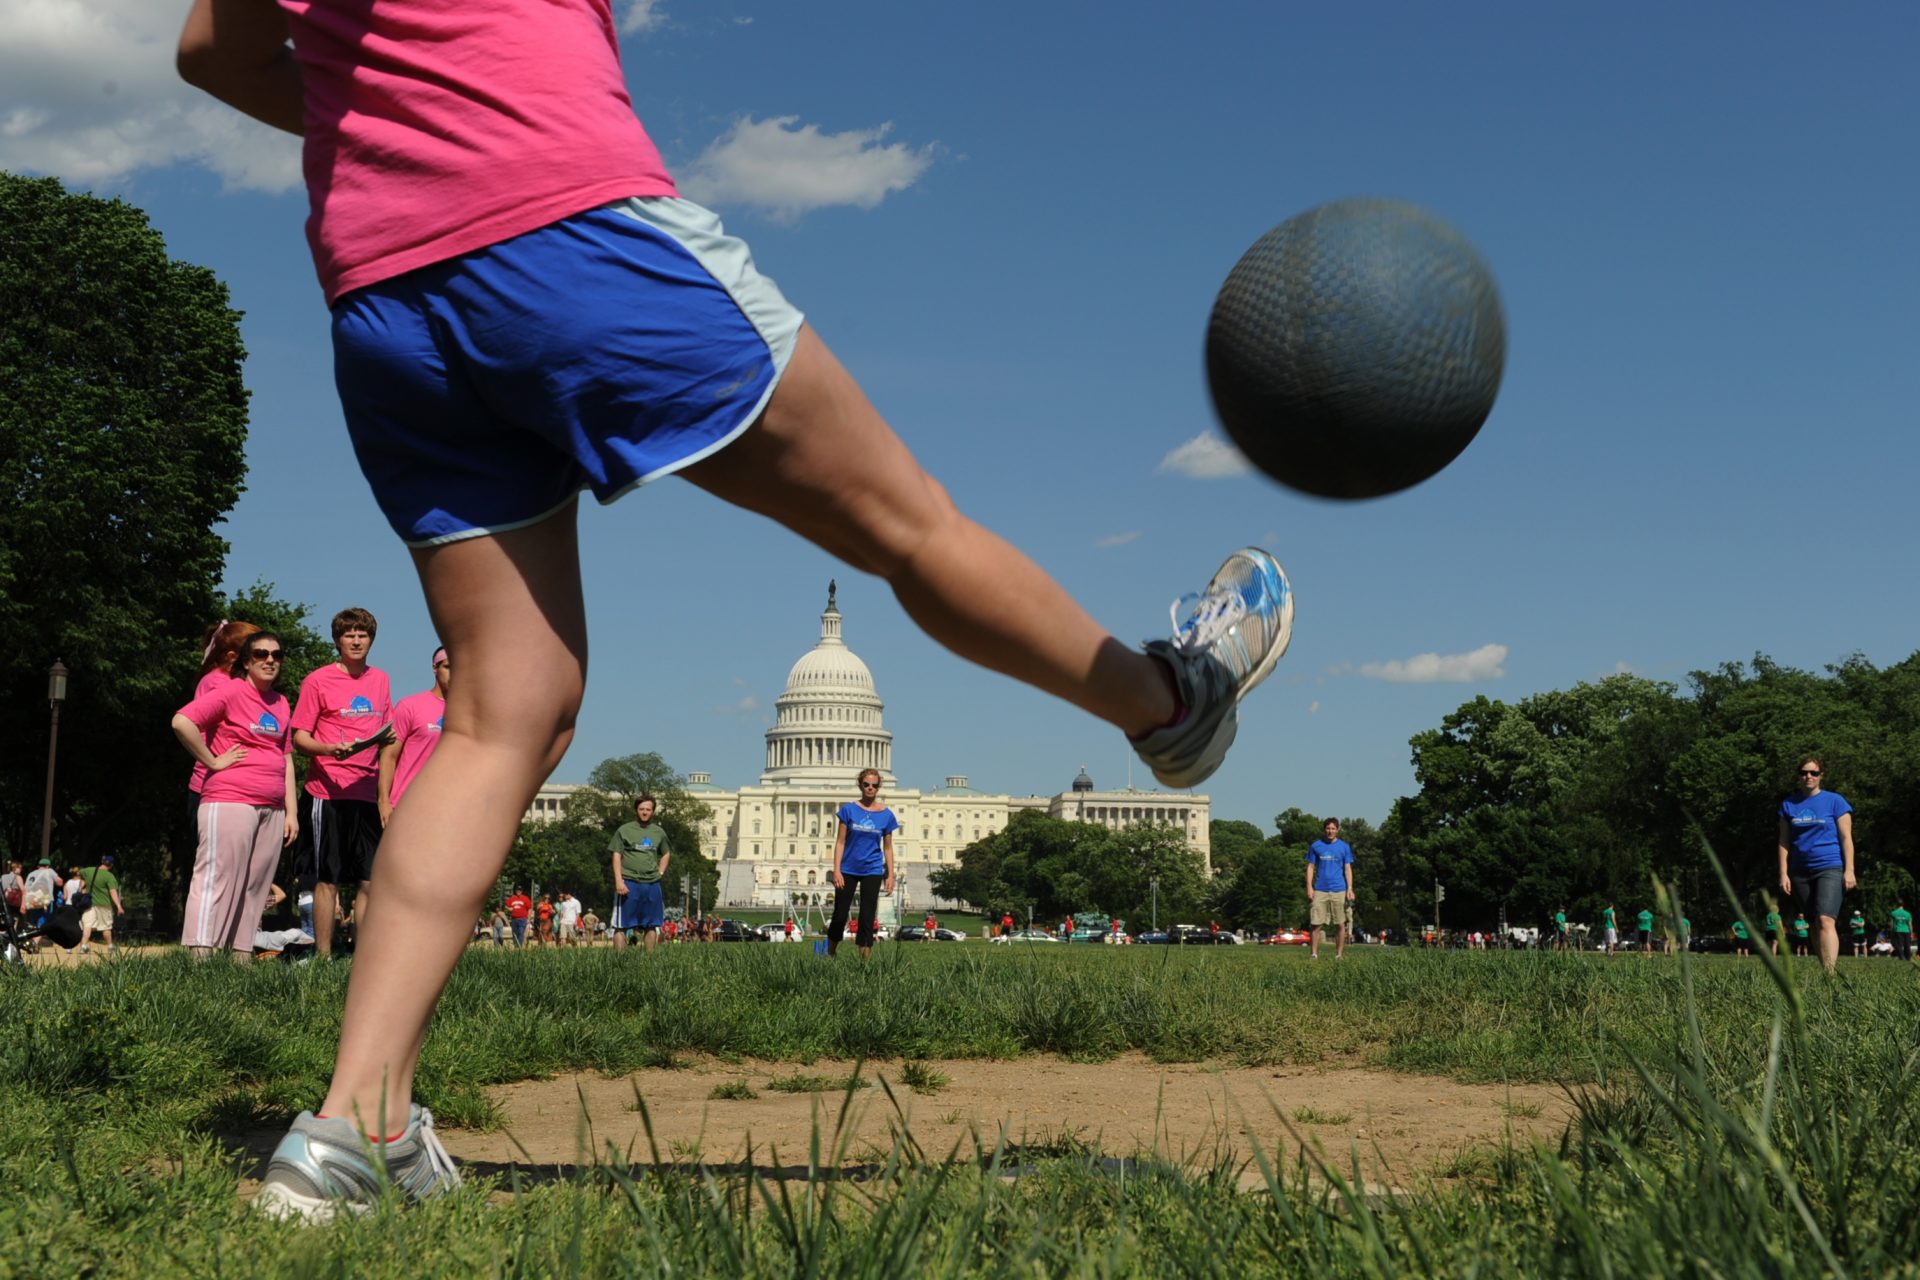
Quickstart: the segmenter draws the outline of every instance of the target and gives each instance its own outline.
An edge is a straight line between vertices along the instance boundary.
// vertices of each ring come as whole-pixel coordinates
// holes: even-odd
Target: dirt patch
[[[1250,1068],[1159,1064],[1137,1054],[1094,1065],[1041,1058],[921,1064],[948,1079],[935,1092],[915,1093],[901,1081],[905,1063],[868,1064],[864,1074],[892,1086],[893,1102],[879,1086],[856,1089],[850,1107],[843,1092],[781,1093],[769,1087],[777,1079],[799,1075],[845,1078],[849,1064],[733,1065],[712,1061],[612,1078],[583,1073],[491,1089],[505,1122],[499,1132],[442,1131],[449,1152],[482,1168],[569,1166],[614,1147],[638,1162],[651,1158],[635,1095],[644,1098],[658,1150],[665,1160],[731,1163],[748,1156],[766,1172],[789,1173],[804,1167],[816,1126],[826,1147],[837,1124],[843,1133],[836,1163],[857,1165],[883,1158],[901,1131],[933,1159],[1004,1141],[1024,1149],[1090,1148],[1115,1157],[1151,1152],[1192,1166],[1249,1159],[1254,1144],[1292,1159],[1304,1141],[1348,1168],[1356,1146],[1367,1182],[1400,1187],[1479,1146],[1557,1136],[1572,1111],[1559,1089],[1540,1085],[1490,1086],[1355,1068]],[[717,1087],[744,1083],[756,1097],[710,1098]]]

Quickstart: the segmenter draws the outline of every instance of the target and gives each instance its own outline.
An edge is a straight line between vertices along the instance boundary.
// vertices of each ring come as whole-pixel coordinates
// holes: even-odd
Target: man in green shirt
[[[119,892],[119,883],[112,869],[115,864],[114,854],[102,855],[99,865],[80,873],[91,902],[81,918],[82,934],[79,951],[89,953],[91,936],[97,929],[102,935],[106,951],[114,952],[113,925],[115,913],[125,911]]]
[[[1810,954],[1809,937],[1809,924],[1803,912],[1799,912],[1792,923],[1793,939],[1793,953],[1797,956],[1805,956]]]
[[[1563,906],[1554,915],[1555,936],[1554,949],[1560,951],[1567,951],[1568,939],[1568,922]]]
[[[1606,953],[1611,956],[1615,953],[1618,941],[1617,922],[1615,906],[1611,902],[1603,909],[1603,925]]]
[[[1912,914],[1908,911],[1903,900],[1897,900],[1896,905],[1891,915],[1890,935],[1896,959],[1911,960],[1914,935]]]
[[[1682,917],[1678,921],[1678,935],[1677,939],[1679,950],[1686,951],[1690,946],[1691,924],[1690,918]],[[1668,950],[1670,955],[1673,949],[1674,938],[1670,936],[1668,942]]]
[[[1770,908],[1766,916],[1764,927],[1768,946],[1771,953],[1776,956],[1780,954],[1779,939],[1782,921],[1778,910]]]
[[[1857,907],[1849,920],[1852,939],[1853,953],[1856,957],[1865,957],[1867,944],[1866,938],[1867,922],[1862,912]]]
[[[1652,954],[1653,914],[1650,910],[1642,908],[1637,914],[1638,940],[1643,954]]]
[[[654,821],[657,801],[651,794],[643,794],[635,803],[636,820],[622,825],[612,836],[609,847],[616,896],[612,922],[615,951],[624,950],[629,932],[641,931],[644,948],[649,954],[655,949],[664,919],[664,903],[661,882],[671,859],[666,832]]]
[[[1748,931],[1744,921],[1736,920],[1732,926],[1732,931],[1736,954],[1746,956],[1750,954],[1750,941]]]

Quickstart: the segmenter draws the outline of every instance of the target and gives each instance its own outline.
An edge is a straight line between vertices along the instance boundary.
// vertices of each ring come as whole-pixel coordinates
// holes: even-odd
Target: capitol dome
[[[826,782],[846,786],[860,769],[879,769],[885,787],[891,789],[896,781],[891,770],[891,734],[882,724],[883,707],[867,665],[846,646],[841,634],[842,618],[835,601],[836,585],[830,584],[818,642],[794,664],[776,704],[776,724],[766,733],[766,767],[761,779],[763,785],[800,782]]]

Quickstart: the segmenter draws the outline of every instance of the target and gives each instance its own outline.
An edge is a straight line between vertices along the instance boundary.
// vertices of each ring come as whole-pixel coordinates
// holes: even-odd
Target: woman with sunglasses
[[[192,695],[196,700],[217,689],[223,689],[234,676],[235,669],[252,638],[261,628],[250,622],[223,619],[208,631],[202,657],[202,674]],[[189,779],[189,820],[193,821],[199,805],[207,775],[206,767],[196,761]]]
[[[893,832],[900,827],[899,820],[879,799],[881,776],[877,770],[867,769],[859,774],[860,799],[843,804],[836,814],[839,824],[833,853],[832,880],[835,891],[833,916],[827,930],[828,955],[836,955],[856,894],[859,901],[856,941],[861,958],[870,957],[875,933],[878,896],[893,893],[894,877]]]
[[[1836,968],[1839,949],[1837,922],[1844,892],[1855,888],[1855,854],[1851,822],[1851,806],[1839,794],[1822,789],[1823,766],[1817,758],[1803,759],[1797,771],[1798,791],[1780,802],[1778,825],[1778,859],[1781,891],[1817,917],[1818,950],[1822,965],[1830,972]]]
[[[175,737],[207,774],[197,814],[198,842],[181,941],[198,957],[225,949],[241,960],[251,960],[255,935],[270,891],[281,848],[292,843],[298,831],[293,762],[288,750],[291,718],[288,700],[275,688],[285,657],[281,638],[266,630],[251,634],[231,678],[194,699],[171,718]]]

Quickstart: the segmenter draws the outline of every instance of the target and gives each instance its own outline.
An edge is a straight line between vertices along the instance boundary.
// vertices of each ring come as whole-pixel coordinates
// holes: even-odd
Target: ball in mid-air
[[[1425,480],[1451,462],[1475,436],[1494,404],[1505,360],[1505,327],[1495,284],[1482,258],[1455,229],[1425,209],[1389,199],[1350,199],[1319,206],[1277,225],[1250,248],[1229,274],[1210,315],[1206,347],[1207,374],[1216,411],[1237,447],[1267,475],[1295,489],[1324,497],[1358,499],[1393,493]]]

